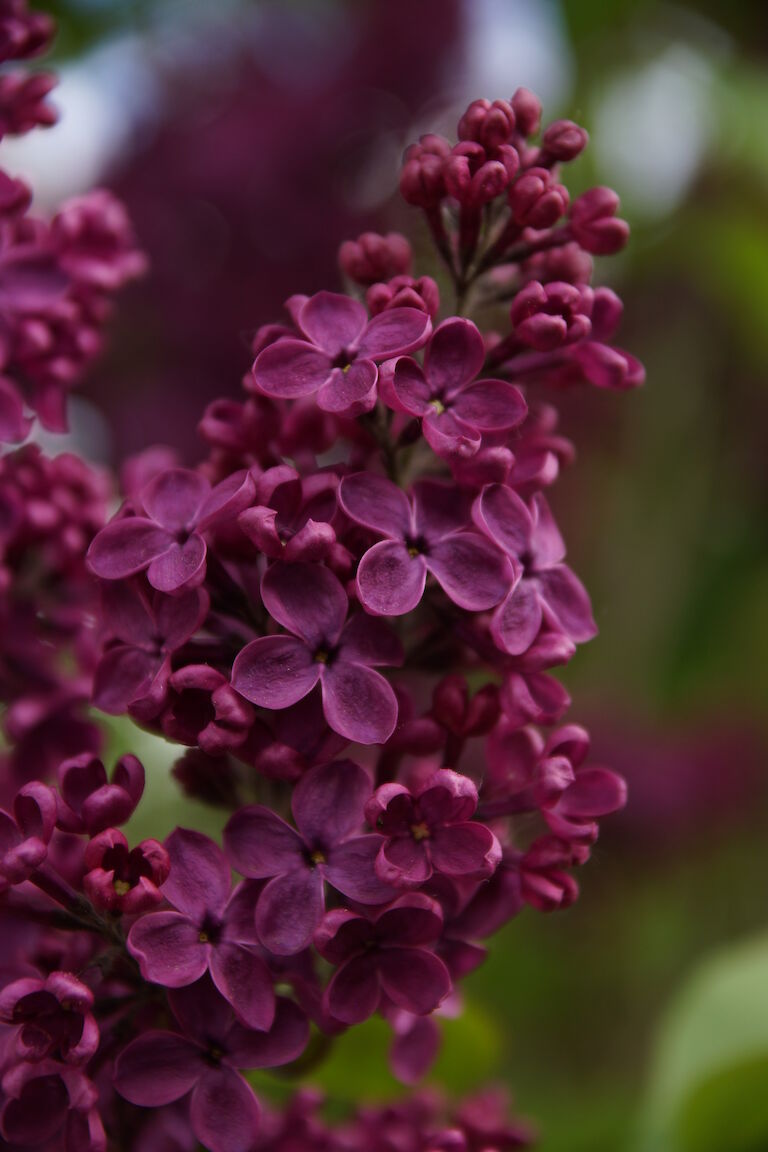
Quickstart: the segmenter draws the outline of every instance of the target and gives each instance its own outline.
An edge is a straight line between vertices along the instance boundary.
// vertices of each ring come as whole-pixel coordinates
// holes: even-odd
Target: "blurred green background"
[[[62,100],[69,126],[18,156],[17,168],[38,171],[44,199],[102,177],[126,195],[156,267],[156,281],[136,288],[118,325],[115,346],[77,419],[75,434],[93,455],[115,457],[138,446],[161,415],[184,452],[194,452],[194,426],[205,397],[236,390],[247,326],[276,318],[282,294],[334,283],[333,253],[339,240],[370,222],[411,225],[388,200],[396,178],[396,157],[408,134],[442,122],[443,111],[478,95],[503,96],[524,83],[543,95],[547,117],[570,115],[588,127],[593,145],[573,168],[572,190],[597,182],[615,186],[634,232],[629,250],[596,270],[626,301],[621,343],[646,362],[648,386],[632,396],[574,393],[563,406],[563,423],[580,455],[552,496],[576,567],[591,590],[601,634],[566,671],[576,719],[591,725],[597,756],[628,775],[630,807],[607,825],[571,911],[547,917],[527,910],[491,944],[489,961],[466,982],[466,1016],[446,1023],[446,1046],[434,1076],[458,1094],[493,1078],[511,1086],[521,1112],[537,1119],[545,1152],[761,1152],[768,1149],[768,883],[766,876],[768,637],[768,7],[763,0],[666,4],[652,0],[442,0],[267,3],[59,0]],[[342,1039],[319,1079],[337,1101],[398,1091],[385,1068],[386,1030],[372,1025]],[[179,799],[167,773],[173,751],[141,735],[141,749],[156,769],[142,834],[213,818]],[[330,178],[307,153],[307,134],[333,142]],[[295,194],[292,217],[274,204],[290,186]],[[136,747],[136,733],[115,729],[115,745]],[[276,130],[274,140],[254,125],[262,110]],[[316,213],[307,231],[296,217]]]

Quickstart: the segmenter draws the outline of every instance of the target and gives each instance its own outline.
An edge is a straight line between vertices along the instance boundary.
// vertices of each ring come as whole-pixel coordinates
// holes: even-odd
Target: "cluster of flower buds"
[[[439,251],[448,267],[461,302],[481,284],[487,301],[513,300],[510,334],[496,342],[490,361],[505,378],[521,381],[544,380],[551,385],[587,381],[602,388],[627,389],[641,384],[645,373],[636,358],[610,344],[621,317],[621,302],[609,289],[588,289],[592,255],[616,254],[626,243],[630,229],[618,215],[619,201],[615,192],[605,187],[593,187],[572,201],[559,176],[560,165],[576,158],[588,143],[587,131],[569,120],[555,121],[544,130],[538,143],[533,138],[540,130],[541,108],[534,94],[520,88],[509,101],[474,100],[458,123],[458,144],[432,134],[408,148],[399,185],[405,200],[423,210]],[[347,269],[352,276],[360,263],[350,259]]]
[[[120,202],[102,189],[65,202],[49,222],[29,214],[32,192],[25,182],[0,170],[0,443],[18,443],[27,437],[35,414],[49,431],[66,430],[66,395],[101,348],[101,332],[110,311],[112,297],[123,284],[144,272],[145,260],[137,249],[128,218]],[[0,138],[55,124],[56,112],[46,99],[56,81],[52,74],[11,69],[0,72]],[[26,0],[2,0],[0,7],[0,65],[36,56],[48,48],[54,28],[49,17],[26,10]]]
[[[181,468],[167,451],[152,447],[124,470],[125,501],[106,526],[101,481],[67,456],[48,462],[32,448],[4,457],[0,474],[3,609],[16,642],[3,669],[12,706],[6,726],[24,777],[0,814],[0,1086],[0,1132],[10,1147],[52,1152],[205,1148],[213,1152],[307,1149],[499,1152],[526,1144],[528,1129],[506,1121],[496,1101],[473,1102],[451,1115],[427,1096],[385,1110],[363,1109],[338,1130],[325,1129],[311,1098],[300,1095],[280,1117],[264,1111],[244,1072],[310,1062],[340,1033],[378,1013],[392,1027],[391,1067],[401,1082],[416,1083],[428,1070],[441,1042],[435,1016],[459,1011],[461,979],[483,962],[487,939],[526,905],[545,911],[568,906],[578,894],[572,870],[588,861],[601,818],[624,804],[624,782],[589,759],[588,733],[563,719],[570,697],[551,673],[596,633],[587,591],[565,562],[565,547],[544,493],[573,455],[552,408],[535,400],[536,382],[584,379],[621,388],[641,377],[625,354],[604,343],[619,318],[617,297],[589,287],[590,252],[613,250],[626,233],[606,192],[586,193],[556,229],[569,201],[555,168],[581,151],[587,135],[570,123],[553,124],[534,145],[540,112],[533,96],[520,91],[508,102],[475,102],[460,120],[458,145],[428,136],[407,153],[402,185],[406,199],[423,207],[458,291],[455,313],[442,316],[436,281],[413,276],[411,248],[403,236],[365,234],[339,253],[350,290],[290,298],[287,322],[259,329],[242,402],[226,396],[209,407],[200,425],[209,453],[197,469]],[[66,707],[86,691],[103,712],[125,716],[186,748],[175,774],[190,795],[231,809],[221,845],[193,828],[133,846],[121,828],[142,798],[144,769],[129,755],[108,776],[86,726],[80,746]],[[65,294],[86,283],[100,301],[138,267],[118,209],[99,195],[66,208],[46,232]],[[7,280],[8,315],[38,316],[51,265],[34,243],[34,277]],[[508,331],[494,334],[460,313],[473,299],[482,313],[488,286],[512,301]],[[23,42],[24,9],[0,2],[0,43]],[[37,393],[42,421],[54,424],[65,373]],[[36,762],[30,738],[42,714],[46,755]],[[42,679],[37,706],[27,660]],[[16,240],[28,224],[8,224]]]

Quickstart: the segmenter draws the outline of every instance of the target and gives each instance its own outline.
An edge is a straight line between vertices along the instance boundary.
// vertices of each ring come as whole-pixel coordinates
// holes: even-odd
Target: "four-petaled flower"
[[[171,864],[170,873],[162,888],[163,894],[175,910],[150,913],[135,922],[128,936],[128,948],[138,961],[144,978],[169,988],[178,988],[193,984],[209,971],[218,990],[247,1024],[261,1030],[270,1028],[274,1017],[275,1003],[272,978],[264,962],[253,948],[258,943],[253,926],[253,886],[241,883],[230,896],[230,869],[223,852],[214,842],[200,833],[177,828],[165,842]]]
[[[157,592],[147,593],[133,581],[103,585],[101,597],[106,636],[111,641],[95,670],[93,695],[94,703],[103,711],[112,714],[122,714],[138,702],[156,712],[160,706],[170,672],[171,657],[200,627],[209,610],[209,594],[202,588],[184,590],[172,596]]]
[[[320,683],[325,717],[331,728],[349,740],[365,744],[385,743],[394,730],[397,717],[397,701],[391,685],[370,665],[397,665],[403,659],[399,641],[384,623],[359,613],[347,620],[348,598],[338,579],[327,569],[319,565],[278,563],[269,568],[261,583],[262,600],[272,618],[294,635],[276,635],[258,638],[245,646],[233,663],[232,686],[246,699],[264,708],[281,709],[296,703]]]
[[[512,655],[520,655],[528,649],[535,639],[543,622],[552,630],[561,633],[574,642],[590,640],[597,632],[587,591],[570,569],[564,564],[565,546],[543,495],[539,494],[533,498],[530,509],[514,491],[501,484],[485,486],[475,502],[472,512],[476,523],[490,538],[522,567],[522,576],[495,613],[492,629],[494,638],[501,648]]]
[[[257,879],[271,878],[259,897],[256,907],[256,928],[264,946],[278,955],[293,955],[308,946],[324,912],[324,881],[352,900],[366,904],[383,904],[395,894],[377,875],[373,865],[381,843],[375,835],[360,835],[364,806],[371,793],[370,779],[362,768],[349,760],[311,769],[296,785],[292,799],[292,810],[298,832],[266,807],[255,805],[239,810],[230,820],[223,835],[229,861],[243,875]]]
[[[190,1117],[196,1138],[211,1152],[252,1152],[259,1124],[260,1110],[255,1094],[237,1070],[276,1067],[298,1059],[306,1046],[309,1034],[306,1018],[293,1002],[280,998],[270,1031],[254,1031],[237,1022],[227,1002],[221,997],[207,977],[193,985],[169,992],[168,1000],[183,1033],[150,1030],[137,1037],[118,1055],[114,1074],[116,1091],[133,1104],[155,1108],[170,1104],[191,1092]]]
[[[459,878],[487,879],[494,871],[501,857],[501,848],[493,832],[483,824],[471,820],[478,803],[477,789],[469,778],[449,769],[440,769],[413,792],[399,783],[385,784],[378,788],[367,804],[365,811],[368,822],[384,839],[376,859],[376,869],[380,877],[396,887],[420,886],[436,872]]]
[[[358,565],[357,586],[360,601],[369,612],[378,615],[397,616],[412,611],[422,599],[428,572],[434,575],[450,599],[462,608],[473,611],[485,610],[497,604],[508,591],[514,579],[513,569],[502,554],[474,529],[467,530],[467,519],[453,487],[436,481],[421,481],[414,485],[412,501],[391,481],[371,473],[358,473],[343,479],[338,493],[341,506],[353,521],[388,538],[366,551]]]
[[[167,878],[170,866],[168,853],[158,841],[151,839],[144,840],[131,850],[124,834],[116,828],[108,828],[92,838],[85,849],[84,864],[87,870],[83,878],[83,889],[95,907],[118,914],[135,915],[146,912],[163,901],[159,887]]]
[[[377,363],[416,350],[425,342],[431,329],[431,319],[422,311],[411,307],[394,308],[369,319],[363,304],[344,295],[323,291],[310,298],[292,298],[290,303],[296,324],[304,338],[281,338],[264,349],[256,359],[253,370],[255,384],[265,395],[290,399],[317,393],[317,404],[326,411],[358,414],[372,410],[376,401]]]
[[[371,1016],[385,997],[398,1006],[416,1015],[425,1015],[433,1011],[451,990],[451,979],[445,964],[429,948],[439,937],[443,922],[440,905],[429,897],[414,893],[399,898],[372,920],[346,909],[338,909],[327,913],[315,935],[315,944],[322,957],[338,967],[325,992],[326,1007],[332,1016],[347,1024],[359,1023]]]
[[[423,434],[435,452],[444,458],[473,456],[480,447],[483,434],[509,430],[522,422],[528,410],[522,394],[513,384],[496,379],[476,379],[485,359],[485,348],[481,334],[472,322],[458,317],[443,322],[434,332],[425,352],[423,370],[413,358],[403,357],[396,362],[387,399],[393,406],[422,419]]]
[[[233,519],[252,502],[255,491],[254,483],[248,471],[234,473],[213,488],[205,477],[193,471],[179,468],[169,470],[153,478],[141,491],[137,501],[145,514],[118,516],[99,532],[90,546],[87,556],[89,566],[96,575],[109,580],[122,579],[145,570],[150,584],[160,592],[173,592],[185,586],[196,586],[204,578],[207,546],[202,533],[214,524]]]
[[[25,977],[8,984],[0,993],[0,1022],[17,1030],[13,1043],[17,1059],[35,1062],[51,1059],[63,1061],[68,1064],[86,1064],[95,1053],[99,1042],[99,1029],[93,1014],[94,993],[71,973],[56,970],[45,978]]]

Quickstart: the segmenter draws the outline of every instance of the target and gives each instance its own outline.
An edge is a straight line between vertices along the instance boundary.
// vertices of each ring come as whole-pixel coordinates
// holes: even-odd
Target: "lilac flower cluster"
[[[296,1094],[282,1113],[265,1115],[263,1124],[264,1142],[259,1147],[268,1152],[375,1152],[487,1152],[508,1152],[530,1146],[534,1133],[528,1123],[508,1117],[509,1103],[503,1091],[490,1089],[450,1107],[435,1093],[421,1092],[404,1101],[387,1106],[360,1108],[344,1125],[328,1126],[319,1111],[323,1101],[319,1094],[305,1090]]]
[[[614,295],[589,288],[590,253],[614,251],[627,236],[604,189],[569,204],[557,167],[581,151],[587,134],[561,121],[532,143],[541,116],[534,96],[521,90],[508,102],[475,102],[460,120],[458,145],[429,136],[406,152],[402,193],[423,209],[456,291],[455,311],[441,319],[437,280],[415,275],[405,237],[366,233],[339,253],[350,291],[291,297],[287,322],[258,330],[242,402],[226,396],[209,407],[199,426],[209,451],[197,469],[182,468],[163,448],[152,448],[124,469],[125,501],[106,525],[104,481],[79,461],[24,447],[0,460],[0,607],[10,641],[2,670],[11,771],[0,816],[0,1133],[10,1147],[56,1152],[205,1147],[213,1152],[306,1149],[498,1152],[527,1144],[528,1129],[505,1120],[496,1101],[472,1102],[453,1115],[426,1095],[386,1110],[362,1109],[339,1129],[328,1129],[302,1094],[279,1117],[263,1109],[245,1073],[287,1065],[298,1075],[343,1031],[378,1013],[392,1026],[392,1071],[407,1084],[426,1074],[440,1044],[436,1013],[459,1010],[461,979],[484,961],[486,939],[528,904],[544,911],[568,906],[578,894],[572,870],[588,861],[601,818],[624,804],[622,779],[589,761],[588,733],[562,719],[571,701],[551,672],[596,632],[587,592],[565,561],[565,547],[544,494],[573,454],[552,409],[534,398],[538,380],[624,388],[641,381],[638,363],[607,343],[620,311]],[[99,757],[99,732],[81,708],[90,699],[102,712],[124,716],[187,748],[174,772],[189,795],[230,809],[222,846],[193,828],[134,844],[122,829],[143,796],[144,769],[128,754],[108,773]],[[51,226],[63,275],[108,293],[139,266],[126,228],[86,199]],[[0,43],[38,43],[41,29],[20,4],[0,2]],[[56,423],[63,376],[37,410],[43,422]]]
[[[123,284],[144,272],[144,258],[135,245],[128,218],[120,202],[103,189],[69,200],[49,222],[29,213],[33,192],[24,182],[0,169],[0,443],[16,443],[26,439],[35,415],[47,430],[66,431],[66,396],[101,347],[101,331],[110,312],[112,297]],[[46,100],[56,78],[45,72],[30,73],[13,68],[0,71],[0,139],[50,125],[56,122],[56,111]],[[2,0],[0,7],[0,66],[39,55],[49,47],[54,24],[47,16],[28,11],[25,0]]]

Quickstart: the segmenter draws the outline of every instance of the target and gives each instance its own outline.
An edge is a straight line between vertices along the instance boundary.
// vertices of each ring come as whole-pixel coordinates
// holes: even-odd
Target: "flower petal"
[[[345,370],[334,367],[319,389],[317,399],[318,407],[325,411],[350,415],[358,415],[371,410],[377,401],[375,387],[378,375],[377,369],[373,361],[368,359],[359,359]]]
[[[401,897],[379,916],[376,923],[379,937],[398,946],[421,946],[434,943],[439,937],[443,924],[443,917],[441,907],[436,901],[420,893],[409,893]]]
[[[455,484],[437,480],[420,480],[413,484],[414,522],[416,532],[430,544],[436,543],[450,533],[465,529],[468,525],[470,509],[469,503],[457,488]]]
[[[353,346],[357,348],[359,340],[365,329],[368,319],[366,310],[362,304],[346,295],[322,290],[305,301],[298,314],[297,323],[307,338],[331,356]]]
[[[627,794],[627,787],[623,778],[607,769],[595,767],[584,769],[577,773],[574,783],[563,793],[554,810],[557,815],[567,820],[580,821],[590,821],[598,817],[610,814],[622,808],[626,802]]]
[[[441,1033],[438,1025],[432,1018],[412,1017],[408,1015],[404,1019],[412,1022],[406,1030],[396,1029],[396,1034],[390,1049],[389,1061],[392,1072],[401,1083],[408,1085],[414,1085],[429,1071],[439,1051],[441,1042]]]
[[[239,809],[229,820],[224,831],[224,843],[228,859],[234,868],[243,875],[255,879],[271,877],[292,871],[303,864],[304,843],[299,834],[270,809],[258,804]]]
[[[334,1018],[348,1024],[357,1024],[369,1018],[376,1011],[381,997],[378,966],[367,955],[352,958],[341,966],[334,975],[327,988],[325,999],[328,1010]]]
[[[173,542],[168,549],[152,561],[147,571],[147,577],[151,585],[160,592],[172,593],[200,576],[206,557],[206,544],[200,535],[194,533],[184,544]]]
[[[260,1117],[259,1104],[251,1088],[242,1077],[228,1067],[205,1068],[193,1092],[190,1105],[190,1118],[195,1135],[202,1145],[211,1152],[251,1152],[255,1146]]]
[[[383,904],[395,895],[389,883],[379,877],[376,872],[375,863],[381,844],[381,837],[373,834],[355,837],[346,841],[332,849],[325,870],[326,878],[331,885],[348,898],[369,905]]]
[[[564,541],[555,521],[547,501],[542,493],[537,493],[532,499],[533,525],[531,548],[536,570],[540,571],[561,562],[565,557],[566,551]]]
[[[165,651],[173,652],[184,644],[200,627],[208,611],[209,599],[207,592],[200,589],[193,589],[176,596],[160,595],[156,596],[153,605],[158,631],[163,640],[163,647]]]
[[[512,490],[503,484],[493,484],[485,487],[473,505],[473,520],[496,544],[514,557],[520,557],[528,550],[533,524],[531,515],[523,500]]]
[[[427,558],[427,566],[451,600],[459,606],[470,611],[481,611],[492,607],[499,602],[508,591],[514,579],[509,563],[496,547],[479,534],[470,531],[456,533],[447,537],[432,548]]]
[[[312,654],[303,642],[290,636],[271,636],[257,639],[248,644],[238,655],[234,662],[232,672],[232,685],[240,694],[253,703],[272,709],[282,709],[298,702],[310,692],[319,679],[321,665],[313,660]]]
[[[415,416],[424,416],[433,410],[432,403],[434,393],[419,364],[407,356],[397,360],[392,377],[391,385],[397,399],[403,410]]]
[[[88,549],[87,558],[88,567],[96,575],[105,579],[120,579],[143,570],[158,556],[167,550],[174,542],[172,535],[149,520],[141,517],[125,517],[110,522],[97,535]]]
[[[358,567],[356,584],[360,600],[367,611],[379,616],[399,616],[410,612],[420,603],[425,588],[427,568],[424,558],[420,555],[411,556],[405,544],[397,540],[384,540],[375,545],[364,554]]]
[[[323,916],[324,906],[323,880],[319,871],[308,866],[276,878],[268,883],[260,896],[256,910],[256,928],[263,945],[270,951],[281,956],[298,954],[311,943],[314,932]]]
[[[438,326],[431,339],[425,355],[425,372],[434,392],[444,396],[450,394],[472,380],[481,369],[485,358],[485,349],[482,337],[477,328],[471,321],[460,318],[451,318]]]
[[[323,706],[326,719],[331,728],[351,741],[367,745],[384,743],[391,735],[396,725],[398,708],[395,694],[388,682],[377,672],[360,664],[354,664],[338,659],[334,664],[325,667],[322,679]]]
[[[341,583],[330,570],[320,565],[303,563],[277,563],[269,568],[262,581],[261,591],[264,604],[271,616],[282,626],[299,636],[313,649],[321,645],[336,645],[347,614],[348,600]]]
[[[138,961],[143,977],[149,981],[167,987],[186,987],[202,977],[208,967],[208,945],[200,941],[200,928],[187,917],[173,911],[161,912],[141,916],[133,925],[128,937],[128,949]]]
[[[177,827],[164,843],[171,862],[170,874],[162,887],[163,895],[178,909],[193,919],[201,919],[207,911],[219,916],[223,910],[230,893],[231,881],[229,865],[223,852],[218,844],[200,832]]]
[[[92,699],[94,704],[102,711],[114,715],[124,714],[132,703],[147,696],[163,663],[163,657],[126,645],[120,645],[107,651],[97,666],[94,676]]]
[[[363,823],[363,810],[372,790],[370,778],[364,769],[349,759],[311,768],[295,786],[291,804],[295,822],[309,846],[333,846],[360,829]]]
[[[463,390],[454,400],[453,409],[456,416],[470,426],[481,431],[493,431],[509,429],[521,423],[527,412],[527,406],[520,390],[507,382],[489,379],[479,381]]]
[[[453,412],[448,410],[438,413],[431,408],[423,418],[422,430],[425,438],[436,454],[444,458],[458,457],[464,459],[472,456],[480,449],[481,437],[478,431],[458,418]]]
[[[589,595],[581,582],[566,565],[556,565],[538,574],[538,581],[544,601],[556,618],[560,627],[570,638],[579,643],[585,642],[593,638],[598,632],[592,613]]]
[[[267,396],[292,399],[313,394],[321,387],[332,371],[331,362],[327,354],[309,343],[295,339],[281,339],[263,350],[256,359],[253,369],[253,378],[258,389]]]
[[[432,1012],[451,991],[451,978],[445,965],[436,955],[421,948],[394,948],[383,949],[379,959],[380,978],[383,990],[395,1004],[416,1015],[426,1015]]]
[[[115,1064],[114,1083],[118,1092],[131,1103],[148,1107],[160,1107],[179,1099],[192,1089],[204,1068],[201,1052],[186,1039],[173,1033],[161,1031],[150,1031],[133,1040],[118,1056]]]
[[[431,321],[428,315],[420,309],[405,307],[400,307],[386,310],[376,316],[368,323],[359,345],[360,356],[369,356],[376,359],[388,359],[416,350],[427,340],[431,327]]]
[[[402,489],[386,478],[369,472],[360,472],[343,478],[338,490],[339,502],[347,516],[359,524],[394,539],[403,540],[412,530],[412,516],[409,501]]]
[[[195,524],[198,513],[210,491],[210,482],[198,473],[187,469],[175,468],[161,473],[148,482],[140,493],[140,501],[148,516],[160,526],[173,533],[189,529]]]
[[[215,986],[210,976],[206,974],[202,979],[191,985],[169,990],[167,994],[168,1003],[183,1032],[199,1046],[206,1048],[213,1044],[220,1048],[224,1049],[228,1030],[233,1026],[235,1018],[233,1010]]]
[[[483,823],[465,822],[435,829],[430,844],[433,864],[436,870],[450,876],[487,877],[492,874],[500,859],[501,849],[493,833]]]
[[[387,839],[382,844],[379,837],[380,849],[376,863],[377,873],[388,883],[398,887],[416,887],[428,880],[432,874],[432,866],[424,843],[418,843],[411,835]]]
[[[130,645],[145,645],[151,648],[154,644],[156,629],[148,598],[137,589],[134,582],[103,584],[100,588],[102,612],[106,627],[106,631],[110,639],[116,639]]]
[[[512,655],[519,655],[527,651],[537,636],[542,622],[542,611],[541,602],[533,581],[521,580],[505,599],[494,614],[492,625],[492,634],[498,647]]]
[[[253,478],[248,470],[242,469],[225,478],[212,489],[200,508],[198,515],[198,525],[201,529],[212,524],[218,524],[232,519],[251,504],[255,496],[256,486]]]
[[[264,1031],[272,1027],[275,1013],[275,998],[271,976],[264,962],[255,952],[236,944],[224,942],[211,950],[210,970],[213,981],[220,992],[249,1027]]]
[[[404,651],[398,636],[384,621],[370,616],[365,613],[359,613],[352,616],[344,627],[338,648],[338,655],[348,662],[368,665],[397,666],[403,665]]]

